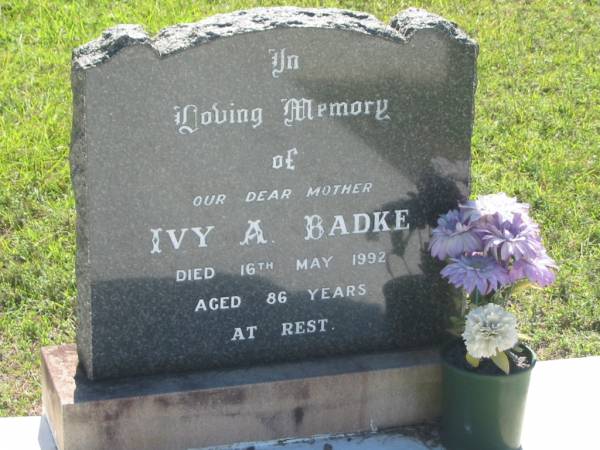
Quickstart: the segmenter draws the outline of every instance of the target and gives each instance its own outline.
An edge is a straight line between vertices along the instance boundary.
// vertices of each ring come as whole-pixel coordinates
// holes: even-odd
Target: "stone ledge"
[[[44,412],[48,417],[58,448],[64,450],[108,448],[158,450],[196,448],[242,442],[352,432],[388,428],[428,421],[438,415],[440,402],[440,375],[439,356],[435,350],[399,352],[332,358],[308,362],[280,364],[255,368],[130,378],[90,383],[79,368],[75,345],[42,348],[42,396]]]
[[[597,387],[597,381],[600,376],[600,356],[576,359],[548,361],[540,361],[533,372],[524,424],[523,437],[523,450],[586,450],[594,447],[597,443],[596,422],[596,408],[600,401],[600,391]],[[256,442],[219,447],[210,450],[246,450],[249,444],[254,445],[256,450],[273,450],[283,447],[287,450],[322,450],[326,444],[336,444],[335,450],[357,449],[372,450],[423,450],[432,448],[440,450],[435,443],[406,432],[407,427],[390,432],[363,435],[359,438],[347,440],[348,436],[319,436],[306,440],[287,440],[272,442]],[[36,417],[14,417],[0,418],[0,443],[9,443],[12,450],[57,450],[44,417]],[[556,386],[568,386],[568,389],[556,389]]]

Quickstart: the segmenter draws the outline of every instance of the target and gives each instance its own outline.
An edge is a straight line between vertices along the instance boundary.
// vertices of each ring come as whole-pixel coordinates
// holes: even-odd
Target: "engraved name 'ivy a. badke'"
[[[337,215],[326,217],[317,214],[304,216],[305,228],[304,240],[318,240],[360,234],[408,230],[410,226],[408,219],[409,212],[406,208],[392,211],[376,211],[372,213],[356,213],[347,216]],[[162,227],[151,228],[151,254],[160,254],[165,247],[177,251],[188,247],[207,248],[214,235],[219,235],[216,226],[210,225],[208,226],[193,226],[176,229],[166,229]],[[268,238],[269,232],[268,227],[263,226],[260,219],[248,220],[248,226],[240,229],[240,246],[259,245],[264,245],[270,242]]]

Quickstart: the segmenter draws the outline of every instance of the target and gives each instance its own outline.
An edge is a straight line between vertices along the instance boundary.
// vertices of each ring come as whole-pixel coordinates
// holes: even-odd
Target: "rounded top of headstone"
[[[465,45],[476,47],[476,43],[463,31],[454,24],[441,17],[421,9],[410,8],[396,15],[391,21],[389,27],[368,13],[337,9],[312,9],[289,7],[272,7],[238,11],[232,13],[215,15],[198,22],[178,24],[163,29],[153,38],[149,37],[140,25],[118,25],[103,32],[101,37],[75,49],[73,53],[73,68],[85,70],[96,66],[108,60],[124,48],[136,45],[149,45],[160,58],[218,39],[246,33],[283,28],[316,28],[345,30],[405,42],[409,40],[419,31],[431,30],[442,33],[447,37]]]

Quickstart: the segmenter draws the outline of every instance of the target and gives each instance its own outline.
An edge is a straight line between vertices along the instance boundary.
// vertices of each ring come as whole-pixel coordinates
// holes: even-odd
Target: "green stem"
[[[480,293],[478,289],[475,289],[474,294],[474,302],[475,306],[479,306],[480,302]]]

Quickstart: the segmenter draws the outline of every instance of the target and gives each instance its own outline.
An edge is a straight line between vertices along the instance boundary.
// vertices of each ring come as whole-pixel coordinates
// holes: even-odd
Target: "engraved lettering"
[[[275,169],[279,169],[284,168],[284,161],[285,163],[285,170],[295,170],[294,159],[291,157],[298,154],[297,148],[294,148],[287,151],[287,156],[284,160],[284,155],[278,155],[273,158],[273,163],[272,167]]]
[[[363,103],[359,101],[356,101],[351,104],[351,106],[350,113],[354,116],[361,114],[363,105]]]
[[[409,211],[405,209],[403,210],[396,210],[396,222],[395,229],[398,230],[407,230],[411,227],[409,223],[407,223],[407,218]]]
[[[369,215],[364,213],[354,214],[354,226],[353,233],[358,234],[362,234],[367,233],[370,227],[371,220]],[[361,228],[361,218],[364,224]]]
[[[347,230],[345,222],[343,216],[339,215],[335,215],[337,216],[334,216],[334,222],[329,233],[329,236],[335,236],[337,232],[341,235],[345,235],[349,234],[348,230]]]
[[[296,259],[296,271],[307,270],[319,270],[323,268],[328,269],[329,265],[333,259],[333,256],[326,257],[316,257],[312,258]]]
[[[207,226],[205,231],[203,231],[203,227],[192,227],[191,229],[196,235],[199,239],[199,243],[198,247],[207,247],[206,240],[206,238],[210,231],[214,230],[214,226]]]
[[[188,228],[182,228],[180,232],[179,238],[177,238],[175,229],[171,229],[167,230],[166,231],[169,236],[174,249],[174,250],[178,250],[185,235],[188,230]]]
[[[159,235],[162,230],[162,228],[159,228],[155,229],[151,229],[152,235],[152,241],[153,247],[150,254],[161,253],[160,246],[160,235]]]
[[[262,230],[260,226],[260,220],[249,220],[248,222],[249,226],[245,234],[245,239],[239,243],[241,245],[249,245],[251,240],[256,239],[256,244],[265,244],[268,242],[264,238]]]
[[[377,100],[376,107],[377,109],[375,117],[378,121],[386,120],[390,120],[390,116],[387,114],[388,104],[388,100],[386,99],[380,99],[382,100]]]
[[[241,304],[241,297],[237,296],[226,296],[222,297],[214,297],[207,300],[203,299],[199,299],[195,308],[195,312],[202,312],[222,310],[235,309],[239,308]]]
[[[194,207],[223,205],[226,199],[226,194],[209,194],[204,196],[198,196],[194,197],[193,202],[192,201]]]
[[[292,335],[293,324],[291,323],[282,323],[282,336],[291,335]]]
[[[274,270],[274,263],[271,261],[259,261],[259,262],[243,264],[240,267],[240,274],[243,276],[251,276],[264,271],[270,271]]]
[[[281,336],[289,336],[306,334],[323,333],[327,331],[326,326],[328,323],[328,319],[311,319],[311,320],[291,322],[286,322],[282,323],[282,331]]]
[[[235,103],[230,103],[228,106],[222,107],[219,102],[214,102],[210,107],[200,112],[199,106],[192,104],[183,107],[175,106],[175,123],[180,134],[191,134],[196,132],[200,129],[199,125],[204,126],[240,125],[249,124],[254,128],[260,127],[263,122],[263,109],[259,107],[250,110],[246,108],[237,108]],[[200,116],[200,122],[198,125],[198,113]]]
[[[285,200],[289,199],[292,193],[292,189],[287,188],[286,189],[269,191],[266,190],[262,191],[249,191],[245,198],[245,202],[249,203],[252,202],[259,202],[275,200]]]
[[[291,98],[293,99],[283,99],[281,100],[284,105],[284,124],[287,126],[292,126],[293,122],[301,122],[305,120],[313,120],[312,109],[312,100],[303,98],[301,99]]]
[[[334,103],[330,103],[329,108],[330,112],[330,116],[347,116],[348,114],[348,103],[344,102],[335,103],[334,101]]]
[[[176,282],[191,281],[197,281],[208,280],[214,278],[215,272],[214,268],[210,267],[203,267],[205,268],[182,269],[176,269]]]
[[[389,215],[389,211],[378,211],[374,213],[373,218],[373,230],[374,232],[383,231],[389,231],[390,229],[385,220],[388,215]]]
[[[180,249],[184,240],[189,243],[190,239],[185,237],[191,235],[187,233],[191,228],[182,228],[180,229],[171,229],[165,230],[168,236],[173,249],[176,251]],[[216,227],[212,226],[207,226],[205,227],[191,227],[192,232],[198,239],[198,248],[204,248],[208,246],[207,241],[208,234]],[[153,246],[151,254],[162,253],[160,246],[161,241],[160,236],[162,228],[150,229],[152,233],[152,242]]]
[[[211,109],[212,109],[214,113],[215,123],[220,124],[218,125],[225,123],[227,120],[227,112],[226,110],[222,110],[217,107],[218,103],[214,103]]]
[[[187,105],[183,107],[176,106],[174,107],[175,113],[175,122],[178,127],[178,132],[181,134],[192,134],[198,130],[197,121],[197,117],[198,109],[196,105]]]
[[[272,78],[279,78],[280,74],[284,71],[289,70],[299,70],[299,59],[298,55],[286,55],[287,48],[283,48],[279,50],[275,49],[268,49],[270,56],[271,54],[272,74]]]
[[[356,253],[352,255],[352,266],[369,265],[382,263],[386,263],[386,251],[378,251],[380,252]]]
[[[327,219],[319,215],[305,216],[305,240],[319,240],[324,236],[333,237],[342,236],[350,234],[365,234],[370,232],[375,233],[391,231],[400,231],[409,229],[409,224],[407,221],[408,210],[395,210],[396,218],[393,229],[391,224],[385,220],[392,211],[376,211],[372,215],[365,213],[356,213],[349,219],[341,215],[337,215],[333,216],[331,225],[327,225]]]
[[[306,233],[305,240],[316,240],[321,239],[325,232],[325,231],[322,225],[323,221],[319,215],[314,215],[310,216],[305,216],[305,221]]]
[[[315,119],[335,119],[347,117],[371,116],[377,121],[386,121],[392,119],[388,113],[389,101],[388,99],[345,101],[338,101],[326,103],[320,103],[313,99],[301,98],[287,98],[281,100],[284,107],[284,124],[287,126],[292,126],[296,123],[302,122],[306,120],[311,121]],[[312,114],[316,111],[316,115]]]
[[[252,340],[256,339],[255,338],[254,334],[258,327],[256,326],[247,326],[246,328],[245,326],[246,334],[244,334],[244,332],[242,328],[235,328],[234,335],[231,340],[232,341]]]
[[[371,192],[373,185],[370,181],[365,183],[355,183],[343,184],[327,185],[309,186],[306,192],[306,198],[314,197],[331,196],[354,194],[362,194]]]
[[[367,286],[363,283],[349,285],[329,287],[321,287],[313,289],[307,289],[311,301],[337,299],[364,296],[367,292]]]

